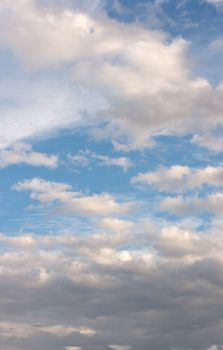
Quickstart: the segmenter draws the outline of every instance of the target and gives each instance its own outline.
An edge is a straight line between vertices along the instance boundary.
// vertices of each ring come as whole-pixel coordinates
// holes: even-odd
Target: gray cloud
[[[149,348],[165,350],[169,348],[182,349],[206,349],[215,344],[220,344],[223,324],[221,303],[223,282],[221,271],[223,266],[222,256],[223,242],[220,236],[198,234],[194,231],[167,226],[159,231],[153,231],[142,225],[140,238],[127,224],[121,240],[116,240],[113,235],[121,237],[117,222],[114,234],[105,230],[86,237],[76,235],[54,236],[30,236],[29,240],[23,236],[12,238],[2,235],[1,240],[5,247],[0,256],[1,269],[0,302],[0,344],[2,348],[38,350],[40,346],[47,350],[74,347],[90,350],[114,348],[147,350]],[[120,222],[122,228],[124,223]]]

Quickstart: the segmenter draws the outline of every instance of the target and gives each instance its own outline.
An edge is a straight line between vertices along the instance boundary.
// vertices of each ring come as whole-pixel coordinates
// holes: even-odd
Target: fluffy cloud
[[[134,184],[138,184],[152,186],[156,188],[160,191],[173,192],[182,192],[190,190],[198,189],[205,185],[214,186],[223,186],[223,166],[216,167],[210,166],[201,169],[197,168],[189,168],[188,166],[174,165],[169,168],[161,167],[157,171],[139,174],[132,178],[131,183]]]
[[[58,157],[54,155],[49,155],[42,153],[32,151],[32,146],[28,144],[20,143],[19,143],[10,148],[2,150],[0,150],[0,168],[4,168],[10,165],[17,164],[21,164],[21,163],[30,165],[35,166],[43,166],[51,168],[53,168],[57,167],[58,163]]]
[[[52,204],[57,202],[60,204],[53,208],[57,214],[72,214],[92,216],[93,215],[103,215],[117,214],[122,215],[130,213],[134,208],[135,206],[133,202],[118,203],[113,196],[107,193],[97,194],[89,196],[85,196],[79,192],[71,192],[71,186],[63,183],[51,182],[38,178],[34,178],[31,180],[25,180],[16,184],[13,188],[18,191],[24,191],[28,190],[31,191],[31,198],[37,200],[42,203],[47,203]]]
[[[0,321],[1,347],[6,348],[39,350],[39,343],[45,349],[50,350],[79,348],[92,350],[119,349],[136,349],[145,350],[149,347],[158,350],[174,349],[211,348],[212,344],[220,344],[222,337],[222,288],[223,280],[221,276],[223,243],[221,235],[201,234],[189,229],[182,229],[175,226],[164,226],[160,231],[144,223],[133,232],[122,236],[122,241],[114,241],[110,231],[97,231],[85,237],[78,235],[32,235],[32,239],[36,242],[35,248],[30,250],[29,246],[16,245],[8,236],[1,235],[1,241],[6,243],[5,250],[0,252],[1,275],[0,298]],[[119,234],[118,225],[115,234]]]
[[[217,216],[221,216],[222,211],[223,199],[223,192],[218,192],[216,193],[210,194],[203,197],[199,197],[195,196],[195,197],[190,196],[186,197],[181,196],[173,197],[167,197],[161,202],[160,206],[160,210],[169,212],[169,213],[177,215],[197,215],[203,213],[209,213],[213,214]]]
[[[19,212],[18,217],[23,219],[20,234],[16,235],[13,225],[13,235],[0,233],[0,348],[7,350],[107,350],[149,350],[183,349],[216,350],[221,348],[223,327],[223,288],[222,189],[223,169],[221,164],[202,168],[191,168],[181,165],[159,168],[148,173],[139,173],[132,180],[132,184],[150,185],[163,192],[179,192],[177,197],[152,196],[146,199],[151,205],[151,212],[145,210],[135,213],[136,203],[126,199],[126,192],[121,197],[108,193],[88,193],[79,191],[65,182],[49,181],[36,177],[17,182],[12,188],[18,192],[29,191],[32,206],[36,202],[43,212],[51,213],[52,229],[50,233],[37,216],[39,234],[24,231],[25,221],[23,217],[24,193],[17,193]],[[96,139],[110,138],[116,150],[125,151],[154,146],[154,136],[189,133],[193,143],[211,145],[212,140],[203,140],[222,123],[222,105],[223,85],[214,87],[205,79],[198,77],[191,71],[187,49],[188,43],[182,39],[171,39],[163,33],[151,30],[136,23],[121,23],[101,12],[96,17],[93,3],[90,14],[82,11],[90,1],[50,0],[1,0],[0,5],[0,50],[15,64],[18,76],[8,83],[3,79],[0,85],[1,111],[0,150],[0,166],[21,163],[55,167],[59,159],[35,151],[26,144],[17,144],[18,140],[48,135],[62,129],[84,126]],[[73,164],[115,166],[127,171],[133,164],[128,157],[109,156],[88,151],[70,155]],[[154,203],[162,198],[158,210],[185,216],[179,222],[171,216],[174,225],[163,220],[159,212],[154,222],[147,217],[154,214]],[[208,230],[203,220],[195,219],[194,215],[207,213],[215,216]],[[62,226],[66,220],[73,222],[69,229],[58,230],[55,222]],[[134,198],[140,198],[136,188],[132,189]],[[15,220],[14,212],[9,212],[9,220]],[[63,169],[58,169],[57,179],[63,175]],[[210,186],[215,187],[216,194],[209,192]],[[21,81],[20,73],[26,74],[25,81]],[[2,224],[5,228],[9,221],[5,220]]]
[[[194,78],[187,64],[187,43],[180,38],[169,42],[164,34],[143,28],[136,24],[123,24],[110,19],[103,14],[96,19],[87,14],[69,9],[43,8],[34,1],[22,0],[18,2],[10,1],[1,1],[0,9],[1,23],[1,47],[11,50],[18,59],[31,69],[59,67],[64,64],[71,63],[74,84],[96,91],[105,98],[109,107],[106,113],[99,114],[99,119],[108,123],[107,130],[94,130],[99,137],[111,136],[115,145],[124,150],[147,147],[152,145],[151,136],[164,133],[182,133],[200,131],[216,126],[221,121],[222,113],[222,84],[215,88],[206,80],[200,77]],[[65,118],[65,125],[74,124],[72,119]],[[59,127],[63,124],[60,118]],[[122,135],[128,137],[123,140]]]

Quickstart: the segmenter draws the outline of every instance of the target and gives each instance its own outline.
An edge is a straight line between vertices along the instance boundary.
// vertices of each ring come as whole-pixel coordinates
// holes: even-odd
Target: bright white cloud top
[[[36,1],[18,1],[11,0],[2,2],[0,7],[1,23],[1,47],[11,50],[27,69],[35,70],[60,67],[64,64],[71,64],[71,74],[75,85],[80,85],[85,88],[103,92],[103,96],[108,103],[107,118],[108,125],[107,134],[113,134],[114,141],[117,137],[114,133],[128,135],[128,148],[142,148],[151,146],[151,136],[164,133],[180,133],[200,131],[216,127],[221,121],[223,89],[221,83],[215,88],[205,79],[201,77],[194,77],[187,62],[187,41],[178,38],[168,42],[167,37],[164,33],[148,30],[137,24],[123,24],[113,20],[104,15],[96,19],[87,14],[78,11],[43,7]],[[27,133],[19,137],[27,137],[56,128],[74,124],[81,117],[71,110],[69,92],[59,90],[55,106],[49,105],[49,114],[54,113],[46,119],[40,105],[41,101],[36,100],[36,112],[42,113],[37,120],[30,121],[31,116],[25,116],[23,110],[20,121],[16,115],[14,122],[22,124]],[[85,109],[84,105],[79,107],[79,115]],[[46,98],[47,90],[41,98]],[[7,126],[8,119],[2,122]],[[11,110],[10,115],[16,112]],[[44,93],[40,85],[41,93]],[[62,105],[65,110],[61,111]]]
[[[96,0],[1,0],[0,5],[0,166],[1,176],[0,199],[0,349],[11,350],[218,350],[222,350],[223,314],[222,300],[223,292],[223,230],[222,210],[223,206],[223,103],[222,34],[223,2],[211,0],[162,1],[150,0]]]

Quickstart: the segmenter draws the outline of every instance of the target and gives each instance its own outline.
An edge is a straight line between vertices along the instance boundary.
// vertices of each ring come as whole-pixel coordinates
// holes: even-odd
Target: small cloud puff
[[[12,146],[5,149],[0,150],[0,168],[4,168],[10,166],[10,165],[21,164],[25,164],[38,167],[42,166],[50,168],[56,168],[58,164],[58,157],[54,155],[50,155],[43,153],[38,152],[34,152],[31,145],[23,143],[17,143]]]
[[[93,164],[95,161],[97,165],[104,166],[108,166],[106,167],[115,166],[120,167],[126,172],[129,168],[133,166],[132,162],[129,158],[125,157],[111,157],[107,155],[96,154],[95,152],[92,152],[88,150],[82,150],[77,153],[78,154],[73,154],[68,156],[68,159],[71,160],[74,165],[83,166],[89,166]]]

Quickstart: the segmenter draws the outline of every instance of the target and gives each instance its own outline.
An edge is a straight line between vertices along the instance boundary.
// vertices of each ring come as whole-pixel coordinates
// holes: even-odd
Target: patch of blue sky
[[[197,168],[204,167],[208,165],[216,166],[223,161],[223,156],[222,152],[214,152],[206,148],[199,145],[195,145],[192,141],[192,135],[186,135],[184,136],[158,136],[157,141],[159,146],[157,149],[157,157],[159,157],[159,164],[163,166],[173,165],[175,164],[184,165]],[[217,134],[221,132],[220,130]],[[152,149],[150,152],[152,153]]]
[[[222,155],[215,154],[190,143],[190,135],[185,137],[167,136],[161,136],[157,138],[158,144],[155,149],[148,149],[142,152],[132,152],[125,154],[113,150],[112,143],[104,141],[95,142],[87,131],[67,131],[65,126],[63,131],[54,130],[49,135],[27,140],[33,144],[35,151],[58,155],[60,159],[58,168],[53,170],[23,165],[15,165],[1,171],[2,188],[1,199],[3,205],[1,227],[5,227],[10,220],[16,225],[17,219],[13,220],[20,215],[30,215],[29,223],[33,220],[32,215],[27,212],[25,208],[34,202],[30,200],[30,194],[26,192],[17,193],[10,189],[16,182],[37,177],[50,181],[64,182],[72,185],[74,190],[80,190],[86,193],[94,193],[107,192],[136,199],[140,198],[148,204],[150,213],[154,202],[160,194],[153,188],[147,188],[143,191],[133,187],[130,183],[131,178],[139,172],[153,171],[162,166],[166,167],[177,164],[190,166],[196,168],[203,167],[209,164],[216,165],[222,161]],[[203,59],[203,64],[199,65],[200,73],[204,72],[206,63],[208,67],[205,75],[210,78],[219,73],[220,65],[211,72],[211,66],[215,63],[212,54],[206,53],[203,58],[199,57],[200,48],[218,37],[222,30],[222,13],[217,11],[215,7],[200,1],[188,1],[184,2],[168,1],[158,5],[151,1],[120,1],[119,14],[116,2],[116,11],[114,6],[115,2],[106,3],[106,8],[109,15],[124,21],[130,22],[138,20],[145,24],[148,20],[153,6],[154,14],[160,24],[159,28],[166,31],[173,37],[182,36],[191,42],[191,48],[198,60]],[[25,76],[29,83],[44,79],[48,80],[53,79],[61,87],[68,77],[70,66],[68,65],[56,71],[56,78],[54,68],[38,72],[29,73],[29,78],[23,67],[17,63],[11,54],[5,52],[1,57],[0,68],[4,78],[12,77],[18,79]],[[126,156],[132,161],[133,165],[127,172],[116,166],[111,167],[93,164],[86,167],[77,167],[67,159],[67,154],[73,154],[87,149],[98,154],[111,157]],[[86,100],[91,99],[95,109],[102,104],[102,99],[91,91]],[[2,107],[14,102],[2,101]],[[203,195],[209,191],[209,187],[203,187]],[[70,78],[67,85],[72,91]],[[86,1],[82,6],[89,7]],[[160,215],[154,211],[154,215]],[[220,60],[219,54],[216,58]]]
[[[59,156],[59,163],[57,169],[50,169],[43,167],[35,167],[23,164],[17,165],[12,165],[7,168],[1,169],[1,182],[2,184],[0,201],[2,205],[0,230],[4,230],[4,227],[11,226],[12,230],[19,229],[20,221],[19,217],[26,217],[25,230],[29,231],[40,222],[38,216],[35,218],[32,210],[26,210],[31,205],[38,205],[38,202],[31,200],[29,192],[16,192],[11,188],[14,184],[25,179],[31,179],[35,177],[40,177],[47,181],[63,182],[71,185],[74,191],[81,191],[86,195],[104,192],[113,193],[118,199],[131,200],[141,203],[140,211],[134,214],[135,219],[139,216],[147,216],[153,213],[154,217],[163,217],[176,220],[176,218],[165,213],[161,214],[156,208],[155,204],[165,197],[165,193],[161,194],[158,190],[151,186],[146,186],[142,188],[130,184],[131,178],[139,173],[154,171],[162,167],[169,167],[173,165],[182,165],[194,168],[202,168],[210,164],[216,166],[222,162],[222,156],[202,149],[190,143],[190,137],[183,137],[163,136],[158,139],[158,146],[154,149],[148,149],[143,152],[131,152],[123,155],[129,158],[133,165],[128,171],[124,172],[122,168],[115,166],[110,166],[100,165],[96,162],[85,166],[73,163],[69,160],[68,155],[76,154],[81,150],[87,149],[96,154],[112,157],[116,157],[123,156],[122,152],[115,152],[110,142],[97,142],[92,139],[84,132],[72,132],[59,135],[33,143],[33,147],[36,152],[43,152],[50,155],[55,154]],[[82,223],[86,218],[82,219],[74,214],[72,219],[62,215],[57,218],[48,217],[50,210],[45,209],[39,226],[37,232],[46,232],[47,220],[51,222],[52,231],[56,220],[56,228],[60,222],[69,226],[73,221],[75,225],[77,220]],[[200,195],[204,196],[214,190],[208,186],[204,186],[199,191]],[[134,218],[132,213],[128,219]],[[185,193],[190,195],[190,190]]]
[[[161,29],[175,37],[179,36],[201,42],[207,43],[212,38],[218,36],[223,27],[222,20],[222,13],[216,9],[216,7],[204,1],[190,0],[183,1],[175,0],[158,1],[152,0],[120,0],[118,1],[111,1],[106,3],[107,7],[107,13],[111,16],[122,21],[130,22],[137,21],[145,25],[157,27],[158,23],[160,29]],[[154,24],[151,20],[151,15],[154,16]],[[207,21],[209,25],[207,27]]]
[[[215,6],[203,0],[186,0],[181,1],[175,0],[158,1],[152,0],[121,0],[107,2],[107,13],[112,17],[128,23],[136,21],[147,27],[165,32],[170,41],[172,38],[181,37],[188,41],[189,45],[188,50],[190,58],[193,63],[192,67],[194,71],[194,74],[202,76],[206,78],[216,85],[222,80],[223,74],[222,66],[220,63],[222,60],[222,54],[213,49],[209,46],[212,42],[220,37],[223,32],[223,11],[218,11]]]
[[[40,211],[36,208],[35,211],[27,210],[20,214],[19,213],[13,218],[11,217],[8,221],[1,225],[1,232],[10,236],[14,236],[30,234],[39,235],[63,235],[70,234],[78,236],[78,235],[82,236],[87,235],[92,232],[92,220],[76,216],[69,216],[55,215],[51,214],[48,210]]]
[[[40,0],[39,3],[43,6],[47,6],[56,7],[60,9],[64,9],[64,8],[72,10],[74,9],[77,10],[84,11],[91,14],[92,15],[94,15],[101,11],[104,7],[104,0],[93,0],[95,1],[89,0]]]

